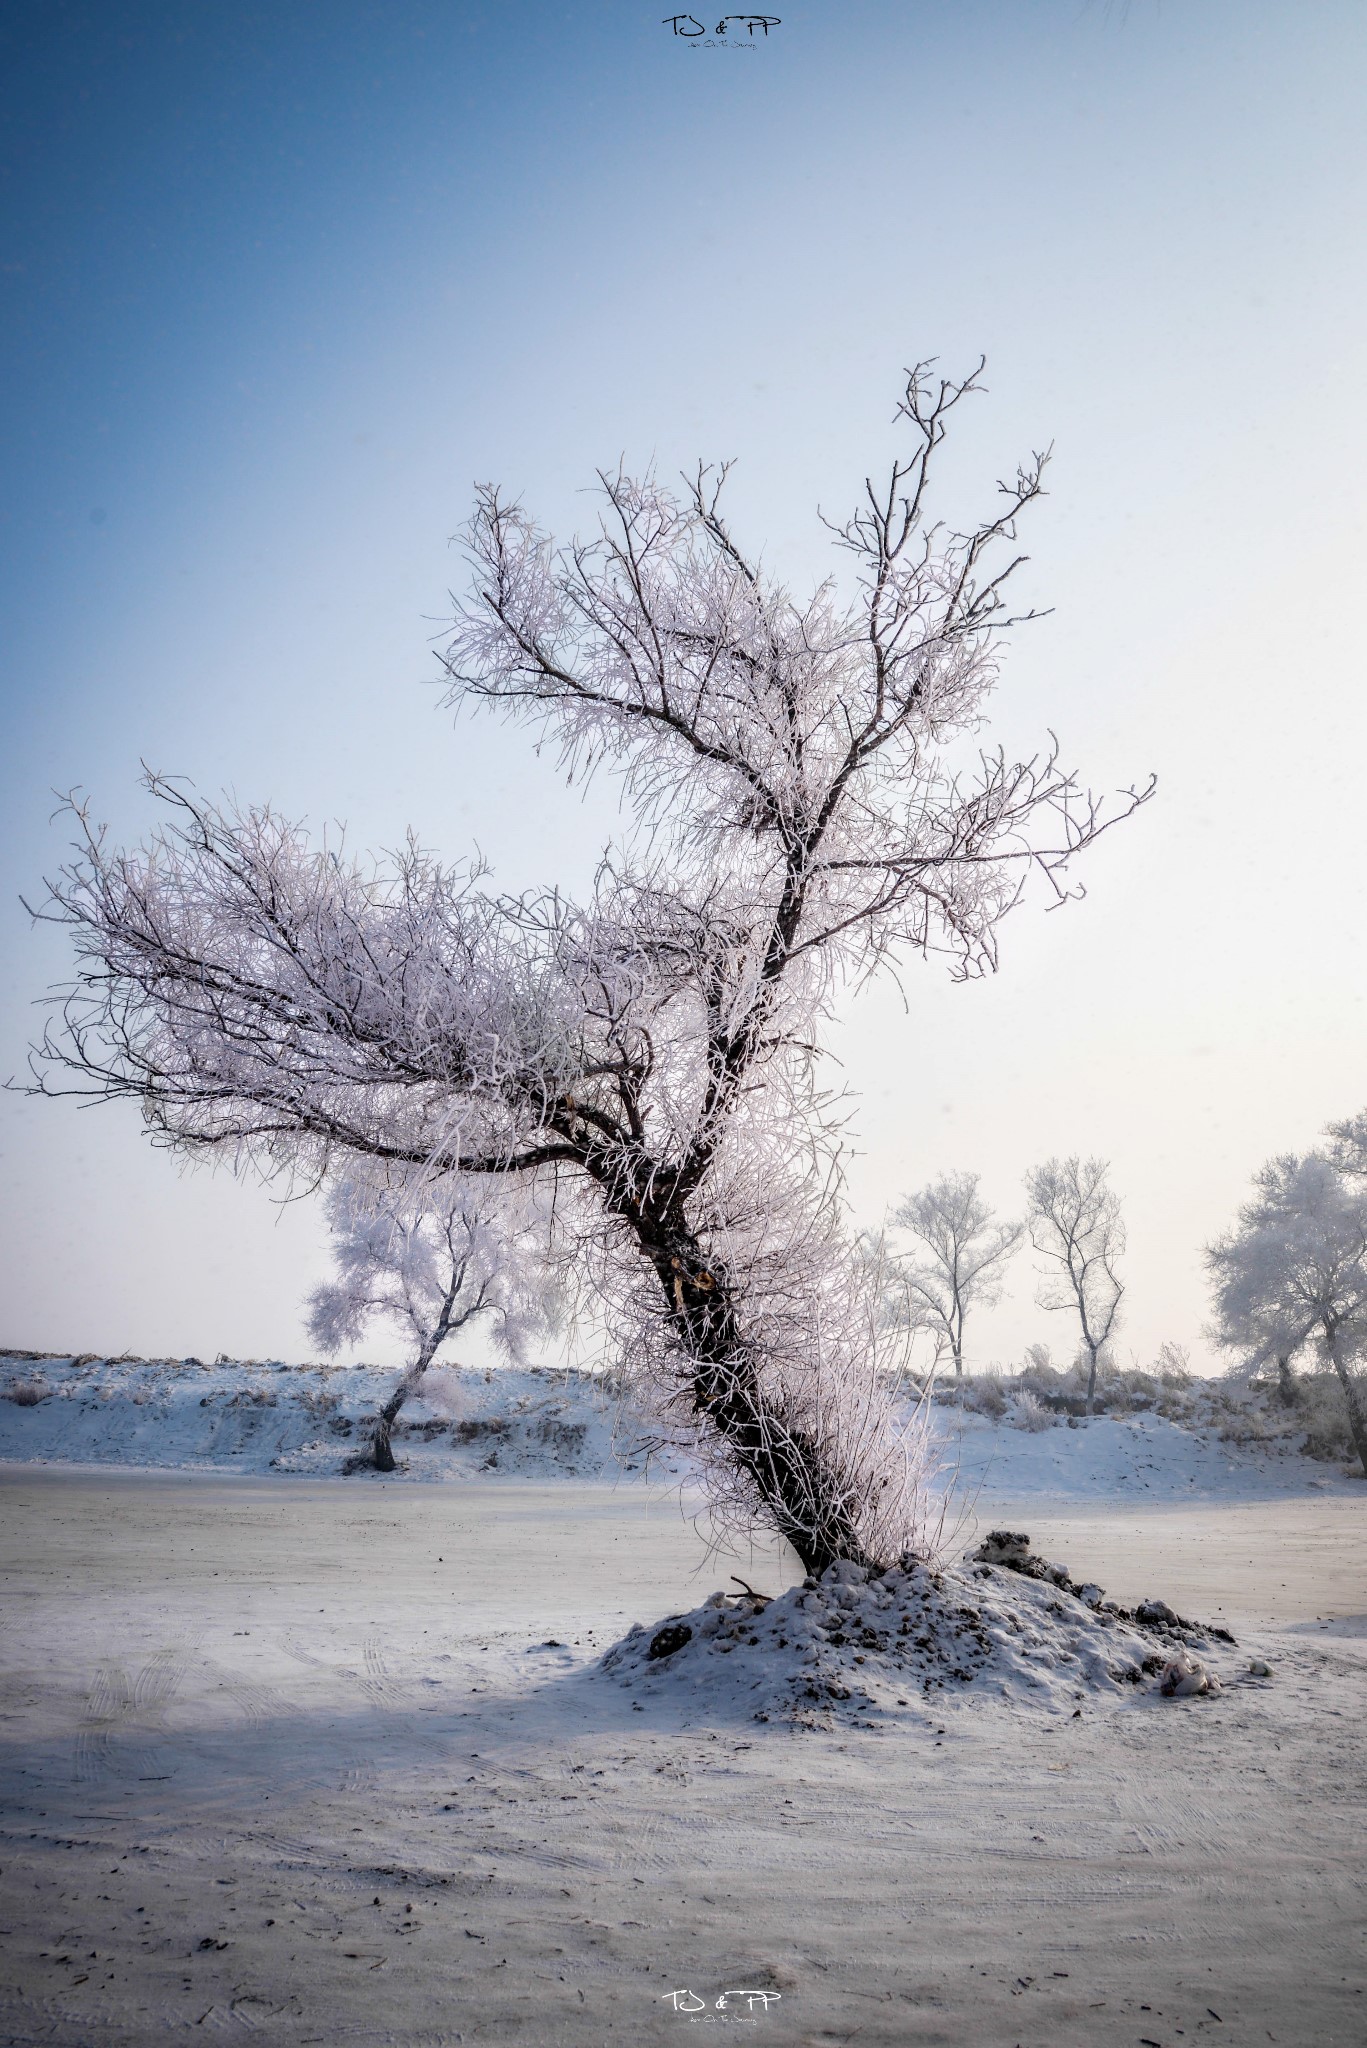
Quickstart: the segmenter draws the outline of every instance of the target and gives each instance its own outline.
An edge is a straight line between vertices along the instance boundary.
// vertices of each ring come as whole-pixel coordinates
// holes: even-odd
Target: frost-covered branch
[[[1027,1226],[1034,1249],[1046,1260],[1038,1296],[1042,1308],[1076,1313],[1089,1363],[1087,1394],[1089,1408],[1094,1407],[1097,1365],[1117,1327],[1124,1286],[1117,1267],[1127,1245],[1119,1201],[1107,1182],[1108,1162],[1071,1155],[1064,1160],[1052,1159],[1028,1172],[1025,1182],[1028,1205]]]
[[[979,1191],[978,1175],[960,1172],[943,1176],[902,1200],[893,1213],[892,1222],[915,1239],[914,1252],[893,1262],[889,1306],[895,1321],[908,1329],[926,1328],[935,1336],[937,1353],[946,1346],[952,1356],[957,1377],[964,1369],[964,1327],[970,1308],[993,1306],[1000,1299],[1004,1267],[1019,1245],[1025,1229],[1018,1222],[998,1223]]]
[[[822,1049],[842,989],[913,954],[942,954],[964,975],[995,967],[1000,921],[1039,881],[1050,904],[1075,893],[1073,863],[1147,788],[1103,805],[1060,762],[1056,744],[1016,761],[977,740],[997,677],[1020,521],[1038,496],[1044,457],[1034,457],[972,532],[952,534],[927,515],[933,460],[953,410],[977,382],[934,379],[925,365],[909,375],[898,416],[908,446],[837,537],[854,579],[796,598],[735,538],[722,509],[726,470],[700,467],[678,491],[604,471],[597,531],[560,549],[495,488],[481,489],[467,534],[473,581],[442,653],[453,705],[499,704],[553,735],[571,772],[609,763],[621,773],[628,821],[586,900],[499,894],[479,867],[445,865],[411,841],[386,863],[362,862],[263,809],[221,809],[154,777],[168,825],[140,852],[115,852],[78,810],[81,845],[41,911],[71,930],[78,968],[38,1057],[38,1086],[134,1100],[161,1143],[248,1156],[265,1170],[333,1180],[369,1161],[420,1198],[433,1184],[529,1181],[553,1204],[563,1267],[592,1288],[643,1388],[708,1460],[726,1514],[769,1522],[815,1570],[837,1556],[884,1562],[924,1543],[922,1451],[898,1430],[878,1367],[877,1308],[849,1242],[837,1163],[842,1106],[823,1080]]]
[[[409,1341],[414,1354],[395,1391],[377,1415],[371,1459],[379,1470],[394,1470],[391,1436],[394,1423],[446,1342],[478,1320],[512,1361],[523,1362],[531,1346],[555,1334],[562,1308],[547,1261],[547,1220],[524,1202],[476,1195],[468,1183],[449,1181],[416,1193],[409,1185],[391,1186],[371,1175],[337,1181],[327,1199],[335,1275],[310,1296],[308,1326],[315,1341],[328,1353],[357,1342],[376,1321],[388,1322]]]

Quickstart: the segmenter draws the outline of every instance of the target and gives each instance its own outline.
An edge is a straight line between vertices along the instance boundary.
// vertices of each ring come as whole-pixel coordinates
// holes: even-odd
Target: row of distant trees
[[[1367,1112],[1330,1126],[1320,1150],[1276,1156],[1262,1167],[1234,1226],[1203,1253],[1214,1293],[1214,1315],[1208,1333],[1246,1377],[1273,1370],[1284,1401],[1296,1403],[1296,1364],[1311,1358],[1332,1369],[1341,1384],[1352,1440],[1367,1475],[1367,1416],[1354,1368],[1367,1349]],[[1025,1178],[1027,1209],[1022,1221],[1000,1221],[981,1195],[976,1174],[947,1173],[900,1202],[891,1222],[913,1240],[910,1252],[887,1254],[889,1317],[906,1332],[930,1334],[937,1364],[948,1354],[960,1375],[965,1363],[965,1327],[970,1312],[998,1302],[1008,1264],[1027,1238],[1043,1261],[1038,1301],[1045,1309],[1075,1313],[1088,1372],[1087,1400],[1094,1405],[1097,1373],[1118,1325],[1125,1287],[1118,1266],[1125,1249],[1124,1223],[1105,1161],[1072,1156],[1032,1168]]]
[[[392,1469],[391,1427],[444,1345],[478,1320],[513,1361],[559,1329],[564,1303],[538,1252],[544,1231],[538,1218],[468,1195],[435,1209],[406,1192],[358,1179],[341,1185],[329,1200],[336,1274],[311,1297],[310,1332],[329,1352],[361,1337],[376,1317],[397,1325],[412,1343],[412,1361],[376,1418],[372,1458],[381,1469]],[[1272,1369],[1283,1400],[1294,1406],[1296,1363],[1317,1355],[1340,1379],[1353,1440],[1367,1474],[1367,1431],[1353,1365],[1367,1346],[1367,1117],[1366,1113],[1331,1127],[1323,1150],[1276,1157],[1261,1168],[1234,1227],[1205,1250],[1216,1310],[1209,1333],[1248,1376]],[[930,1336],[936,1367],[947,1357],[962,1376],[969,1314],[999,1302],[1008,1264],[1028,1239],[1041,1261],[1038,1304],[1076,1316],[1089,1406],[1095,1406],[1097,1373],[1119,1323],[1126,1231],[1106,1161],[1074,1155],[1032,1167],[1025,1177],[1026,1211],[1021,1220],[1000,1220],[982,1195],[977,1174],[946,1173],[900,1201],[890,1221],[912,1241],[907,1252],[882,1246],[886,1318],[905,1334]]]
[[[435,1207],[409,1189],[362,1176],[337,1185],[328,1201],[335,1274],[309,1300],[309,1329],[315,1341],[328,1353],[359,1340],[377,1320],[396,1328],[412,1348],[411,1361],[375,1419],[370,1459],[381,1470],[393,1470],[392,1427],[445,1345],[477,1322],[512,1362],[524,1360],[530,1346],[554,1336],[563,1316],[563,1299],[540,1254],[544,1221],[517,1204],[464,1190]],[[1076,1313],[1088,1367],[1087,1399],[1094,1402],[1098,1363],[1116,1327],[1124,1287],[1117,1268],[1126,1243],[1119,1203],[1107,1180],[1107,1162],[1072,1156],[1033,1168],[1026,1178],[1028,1208],[1024,1222],[1000,1222],[980,1193],[978,1176],[965,1172],[944,1175],[901,1202],[892,1221],[915,1240],[913,1254],[887,1254],[884,1296],[889,1323],[907,1333],[929,1332],[937,1365],[947,1352],[958,1375],[964,1370],[968,1312],[999,1301],[1005,1268],[1026,1235],[1048,1264],[1038,1296],[1043,1307]]]
[[[932,1338],[937,1366],[948,1353],[957,1376],[965,1369],[965,1326],[971,1310],[993,1306],[999,1300],[1007,1266],[1027,1237],[1044,1262],[1037,1299],[1046,1310],[1076,1314],[1088,1369],[1087,1400],[1094,1403],[1098,1365],[1117,1327],[1124,1286],[1118,1271],[1126,1240],[1119,1201],[1109,1184],[1107,1161],[1073,1155],[1031,1168],[1025,1179],[1027,1210],[1023,1221],[1000,1221],[980,1193],[978,1175],[968,1172],[947,1173],[904,1199],[893,1213],[892,1224],[912,1237],[913,1250],[888,1255],[890,1319],[909,1333],[926,1332]]]

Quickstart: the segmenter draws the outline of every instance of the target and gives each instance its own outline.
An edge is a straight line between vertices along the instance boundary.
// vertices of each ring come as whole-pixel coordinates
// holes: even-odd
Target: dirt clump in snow
[[[1190,1652],[1233,1640],[1226,1631],[1186,1622],[1159,1601],[1124,1610],[1092,1584],[1076,1584],[1064,1568],[1032,1555],[1028,1537],[998,1530],[957,1566],[914,1562],[881,1572],[843,1560],[781,1595],[714,1593],[691,1613],[668,1616],[652,1627],[638,1626],[605,1653],[597,1669],[640,1699],[816,1728],[843,1722],[872,1726],[919,1710],[933,1719],[949,1696],[967,1691],[1069,1715],[1086,1695],[1132,1696],[1133,1689],[1158,1676],[1166,1697],[1218,1692],[1218,1677]]]
[[[1159,1688],[1161,1695],[1167,1698],[1181,1698],[1205,1695],[1218,1692],[1222,1689],[1219,1677],[1200,1660],[1192,1657],[1188,1651],[1182,1650],[1169,1660],[1161,1674]]]
[[[1029,1578],[1052,1584],[1081,1601],[1085,1606],[1123,1622],[1136,1623],[1164,1638],[1174,1638],[1186,1644],[1193,1637],[1203,1641],[1211,1639],[1232,1645],[1235,1639],[1224,1627],[1185,1620],[1162,1599],[1146,1599],[1131,1610],[1105,1598],[1102,1588],[1089,1582],[1075,1583],[1065,1567],[1032,1554],[1029,1535],[1001,1530],[991,1532],[972,1555],[974,1562],[1011,1571]]]

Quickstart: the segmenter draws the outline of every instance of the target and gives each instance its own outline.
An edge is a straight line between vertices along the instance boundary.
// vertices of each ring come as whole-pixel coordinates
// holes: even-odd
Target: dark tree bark
[[[775,1414],[760,1385],[758,1373],[744,1341],[728,1276],[708,1267],[698,1240],[681,1217],[646,1206],[629,1216],[636,1238],[659,1278],[668,1317],[689,1369],[692,1406],[725,1438],[737,1463],[748,1476],[768,1521],[792,1547],[809,1575],[818,1576],[837,1559],[872,1564],[858,1537],[853,1513],[843,1504],[841,1488],[831,1484],[817,1443]]]
[[[1344,1395],[1350,1431],[1365,1477],[1367,1477],[1367,1418],[1363,1412],[1360,1390],[1356,1379],[1342,1355],[1337,1324],[1326,1321],[1325,1332],[1327,1353],[1341,1384]]]
[[[1298,1388],[1290,1368],[1289,1357],[1279,1355],[1276,1360],[1278,1379],[1278,1394],[1283,1404],[1288,1407],[1298,1406],[1300,1397]]]

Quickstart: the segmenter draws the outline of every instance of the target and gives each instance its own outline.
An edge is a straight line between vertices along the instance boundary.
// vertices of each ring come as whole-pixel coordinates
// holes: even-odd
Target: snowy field
[[[772,1594],[801,1575],[773,1553],[712,1556],[675,1498],[653,1483],[470,1473],[451,1449],[445,1486],[394,1480],[0,1466],[0,1549],[5,1577],[1,2041],[75,2047],[254,2036],[288,2043],[661,2043],[725,2025],[777,2043],[1130,2044],[1360,2044],[1367,2035],[1363,1934],[1363,1710],[1367,1673],[1367,1489],[1300,1461],[1242,1460],[1143,1418],[1030,1435],[969,1420],[958,1461],[978,1499],[955,1544],[1003,1521],[1128,1604],[1153,1594],[1234,1630],[1218,1698],[1163,1701],[1152,1686],[1059,1709],[1055,1691],[1033,1708],[963,1689],[822,1731],[757,1723],[736,1693],[634,1692],[596,1669],[600,1653],[638,1622],[652,1627],[738,1576]],[[4,1413],[8,1459],[53,1457],[56,1444],[15,1436],[59,1411],[59,1395]]]

